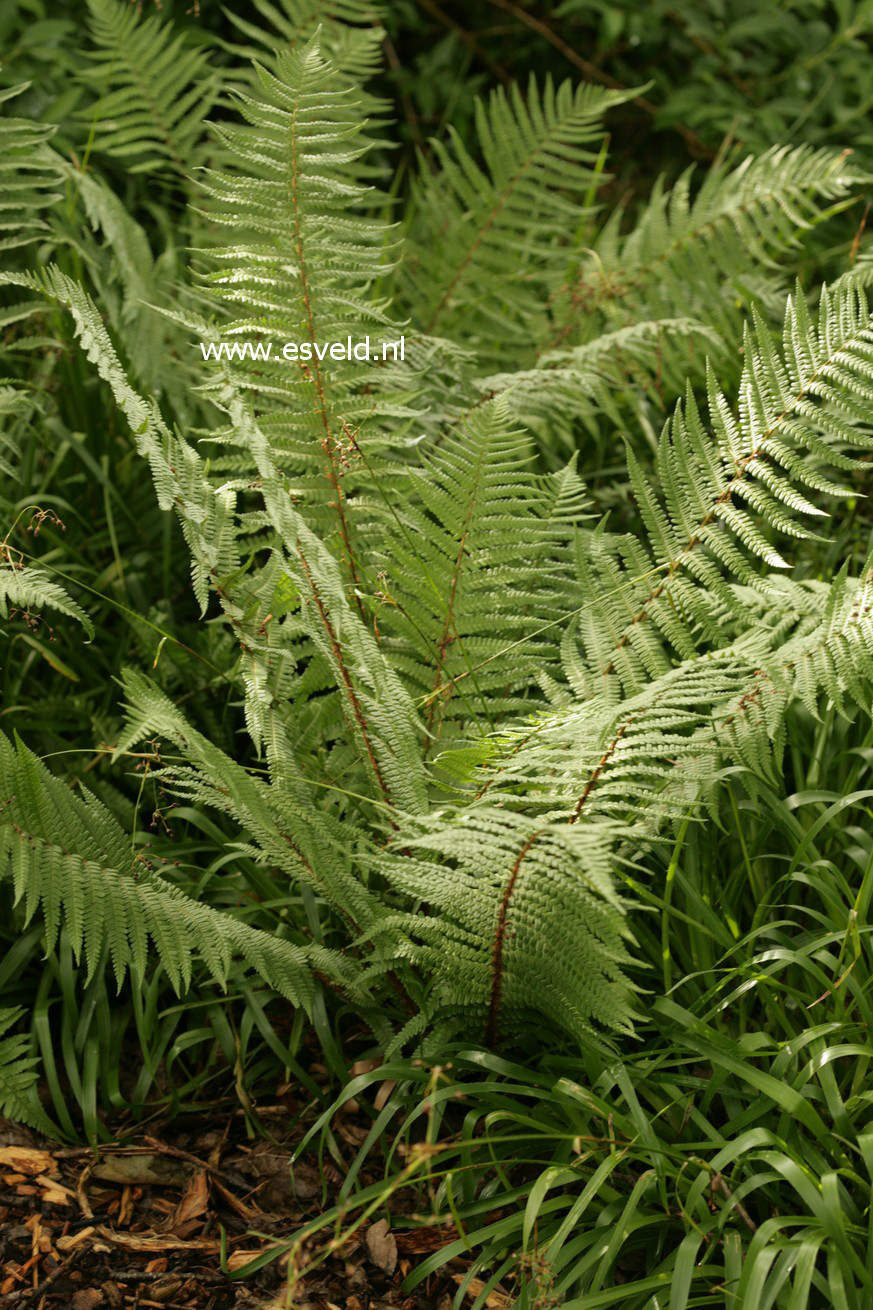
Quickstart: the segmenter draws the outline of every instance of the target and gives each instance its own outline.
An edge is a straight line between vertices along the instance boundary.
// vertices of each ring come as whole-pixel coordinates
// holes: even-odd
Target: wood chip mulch
[[[375,1216],[307,1274],[307,1249],[297,1256],[298,1280],[293,1280],[286,1248],[295,1231],[320,1212],[326,1179],[328,1207],[334,1202],[343,1174],[330,1162],[323,1172],[305,1160],[290,1168],[292,1143],[280,1142],[271,1122],[271,1140],[246,1137],[242,1121],[232,1115],[224,1129],[168,1126],[159,1136],[146,1134],[97,1149],[58,1147],[0,1118],[0,1306],[15,1310],[286,1310],[448,1310],[469,1264],[458,1260],[408,1294],[401,1288],[406,1275],[428,1254],[458,1237],[454,1228],[405,1227]],[[220,1229],[227,1234],[227,1266],[234,1272],[281,1243],[281,1256],[239,1282],[220,1272]],[[499,1290],[488,1296],[488,1310],[504,1310],[514,1299]],[[469,1292],[475,1297],[483,1285],[474,1279]],[[328,1228],[319,1240],[329,1242],[334,1230]],[[402,1213],[404,1201],[398,1193],[396,1211]]]

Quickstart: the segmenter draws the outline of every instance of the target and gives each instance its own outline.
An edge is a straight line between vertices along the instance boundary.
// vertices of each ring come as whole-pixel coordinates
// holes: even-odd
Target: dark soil
[[[59,1147],[0,1119],[0,1305],[11,1310],[122,1310],[123,1306],[152,1310],[365,1310],[447,1310],[470,1263],[458,1260],[408,1294],[403,1281],[423,1257],[458,1237],[453,1226],[414,1222],[412,1213],[424,1198],[410,1189],[391,1198],[392,1215],[374,1213],[359,1229],[338,1239],[332,1225],[294,1251],[294,1233],[335,1201],[344,1174],[336,1164],[301,1161],[291,1170],[294,1132],[283,1138],[284,1106],[263,1118],[269,1137],[247,1134],[245,1117],[231,1110],[225,1123],[187,1118],[97,1149]],[[342,1117],[334,1129],[352,1157],[367,1128],[352,1115]],[[263,1267],[237,1280],[220,1271],[221,1229],[226,1233],[227,1268],[234,1272],[265,1254],[273,1257]],[[487,1298],[492,1310],[511,1303],[499,1290]],[[474,1279],[471,1289],[475,1297],[483,1285]]]

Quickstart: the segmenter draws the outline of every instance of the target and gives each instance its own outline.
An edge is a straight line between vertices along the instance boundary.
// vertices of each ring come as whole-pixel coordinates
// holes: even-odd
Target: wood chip
[[[478,1278],[472,1278],[467,1283],[465,1274],[452,1274],[453,1279],[457,1284],[466,1283],[466,1295],[472,1298],[479,1297],[484,1290],[486,1284]],[[511,1303],[510,1298],[504,1293],[495,1289],[485,1297],[485,1306],[490,1310],[507,1310]]]
[[[102,1289],[81,1289],[73,1294],[71,1302],[71,1310],[94,1310],[105,1303],[105,1297]]]
[[[89,1226],[82,1229],[77,1233],[59,1237],[56,1243],[58,1250],[64,1252],[68,1252],[72,1250],[77,1246],[91,1237],[96,1231],[94,1226]]]
[[[0,1167],[7,1168],[13,1173],[30,1176],[41,1174],[46,1174],[56,1171],[56,1166],[53,1157],[47,1151],[17,1146],[0,1147]]]
[[[201,1216],[207,1211],[209,1200],[209,1189],[205,1170],[199,1170],[192,1175],[184,1193],[167,1226],[169,1232],[179,1232],[187,1225]]]

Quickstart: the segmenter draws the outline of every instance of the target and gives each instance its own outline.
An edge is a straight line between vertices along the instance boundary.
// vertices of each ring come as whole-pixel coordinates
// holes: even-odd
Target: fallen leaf
[[[91,1171],[93,1177],[100,1180],[126,1185],[184,1186],[190,1177],[191,1167],[177,1160],[169,1159],[165,1155],[150,1154],[110,1154],[103,1156]]]
[[[0,1167],[9,1168],[13,1173],[28,1175],[48,1174],[56,1169],[55,1162],[51,1154],[46,1151],[26,1147],[14,1146],[0,1147]]]
[[[388,1221],[383,1219],[370,1226],[366,1233],[366,1244],[369,1257],[371,1261],[389,1275],[393,1274],[397,1264],[397,1243],[389,1228]]]
[[[177,1231],[184,1225],[204,1214],[208,1208],[209,1194],[206,1171],[200,1170],[193,1174],[181,1199],[171,1219],[167,1224],[168,1231]]]

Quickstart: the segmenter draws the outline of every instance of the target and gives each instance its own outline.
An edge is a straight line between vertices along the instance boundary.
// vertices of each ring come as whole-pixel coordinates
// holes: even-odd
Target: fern
[[[12,881],[16,900],[23,899],[28,920],[40,905],[45,917],[47,950],[54,946],[63,923],[77,960],[82,957],[90,978],[107,947],[119,986],[130,967],[143,974],[150,940],[174,986],[180,991],[190,985],[195,956],[200,958],[210,978],[224,985],[234,957],[240,957],[262,978],[293,1003],[308,1007],[313,997],[313,980],[301,947],[253,929],[237,919],[188,898],[140,859],[128,836],[94,796],[76,797],[23,746],[0,739],[0,790],[3,806],[0,828],[4,864]]]
[[[93,624],[85,611],[56,583],[41,568],[24,566],[17,563],[0,568],[0,615],[7,620],[12,610],[27,614],[48,607],[77,620],[85,629],[90,639],[94,636]]]
[[[773,782],[790,706],[865,706],[871,683],[870,572],[820,585],[780,580],[782,536],[804,541],[823,497],[845,495],[833,474],[851,475],[871,438],[873,337],[860,279],[842,279],[812,313],[800,291],[788,301],[778,345],[760,295],[742,342],[743,373],[709,368],[704,409],[690,384],[657,442],[652,469],[631,449],[624,533],[588,521],[591,500],[574,463],[545,474],[534,435],[546,424],[587,416],[614,439],[628,363],[650,373],[663,340],[710,342],[719,361],[741,344],[723,331],[733,315],[677,303],[679,262],[692,248],[711,265],[701,295],[757,277],[855,183],[841,155],[780,152],[710,179],[693,203],[684,180],[669,203],[660,192],[635,236],[602,235],[642,288],[650,267],[667,267],[665,299],[626,323],[594,317],[591,341],[566,336],[551,354],[540,351],[561,320],[560,299],[579,273],[601,168],[602,114],[618,97],[568,86],[495,97],[477,112],[483,166],[457,140],[435,151],[441,170],[421,186],[405,245],[386,219],[358,94],[321,53],[302,22],[237,97],[243,123],[217,126],[218,155],[204,182],[210,224],[229,241],[197,250],[197,290],[164,319],[215,340],[326,341],[351,334],[400,335],[391,283],[418,325],[408,365],[208,363],[173,419],[134,386],[124,360],[135,334],[132,301],[111,315],[59,266],[0,277],[70,311],[78,340],[126,420],[164,508],[177,514],[192,558],[194,595],[222,624],[222,673],[239,697],[263,777],[231,758],[141,674],[127,675],[128,726],[118,751],[153,733],[171,740],[183,759],[161,775],[178,799],[219,810],[238,833],[236,847],[326,907],[335,945],[275,936],[183,896],[170,879],[143,864],[121,826],[96,800],[72,795],[21,747],[3,746],[7,806],[0,821],[16,892],[30,917],[42,906],[51,945],[62,916],[90,971],[108,949],[117,977],[144,969],[150,942],[180,990],[201,970],[222,984],[236,959],[298,1005],[311,1007],[318,980],[341,991],[384,1034],[383,999],[390,984],[414,1010],[399,1042],[433,1021],[495,1040],[543,1017],[598,1047],[633,1023],[628,902],[618,889],[678,819],[717,811],[725,770]],[[121,249],[140,242],[98,187],[80,188],[90,215]],[[183,361],[163,395],[176,398],[196,371]],[[519,276],[502,277],[510,250]]]
[[[585,199],[596,180],[597,151],[603,138],[602,115],[625,96],[591,87],[546,84],[541,91],[532,79],[525,99],[517,88],[494,91],[487,106],[477,105],[476,127],[485,168],[477,164],[456,132],[451,134],[451,147],[433,143],[439,172],[422,171],[415,202],[416,222],[411,235],[412,249],[401,270],[405,275],[403,294],[423,332],[462,337],[489,359],[505,355],[508,346],[526,343],[540,335],[543,311],[549,292],[558,284],[567,260],[566,236],[586,217]]]
[[[631,232],[622,232],[618,210],[604,226],[590,254],[580,253],[574,277],[563,284],[554,301],[554,327],[547,349],[566,348],[582,330],[587,336],[609,324],[668,318],[680,312],[698,316],[729,341],[737,332],[736,299],[747,306],[767,293],[761,276],[778,271],[778,257],[798,244],[801,235],[849,203],[863,175],[849,164],[847,151],[777,147],[756,158],[750,155],[734,169],[715,164],[695,194],[692,190],[693,170],[688,169],[669,192],[660,181]]]
[[[120,0],[88,0],[95,49],[91,54],[92,67],[82,74],[84,81],[102,92],[82,114],[93,132],[92,150],[123,162],[132,173],[166,174],[168,167],[184,180],[197,161],[197,146],[203,123],[217,94],[217,85],[203,50],[188,47],[183,35],[174,35],[172,26],[156,15],[140,18],[136,9]]]
[[[62,179],[57,156],[49,144],[56,131],[56,126],[4,115],[0,121],[0,252],[30,245],[46,238],[50,230],[46,214],[62,195]],[[0,90],[0,104],[18,96],[27,89],[28,83],[23,83]]]
[[[588,662],[592,689],[614,680],[625,691],[637,689],[645,679],[667,671],[670,649],[689,656],[701,638],[717,642],[719,635],[714,605],[731,607],[737,594],[725,585],[725,574],[752,585],[759,585],[759,561],[778,569],[787,565],[759,523],[799,538],[806,534],[797,516],[824,513],[805,493],[839,494],[841,489],[820,470],[824,463],[846,471],[854,465],[845,448],[868,448],[869,355],[873,332],[863,291],[848,283],[831,296],[823,291],[817,320],[811,316],[801,292],[787,303],[781,352],[776,350],[761,319],[746,334],[738,413],[734,414],[710,372],[708,390],[710,437],[691,393],[666,427],[656,460],[660,493],[649,483],[633,453],[629,454],[629,478],[649,540],[648,546],[629,536],[612,543],[601,537],[584,566],[583,583],[588,602],[578,627]]]
[[[377,620],[386,640],[395,632],[403,643],[396,658],[400,667],[406,668],[413,693],[426,698],[425,718],[428,731],[437,735],[446,713],[485,722],[522,706],[521,695],[549,654],[549,640],[536,635],[561,614],[573,585],[563,548],[585,516],[585,491],[572,467],[561,476],[544,482],[530,470],[533,454],[528,434],[513,427],[508,406],[494,400],[473,411],[411,475],[409,500],[390,519],[384,547],[384,602],[377,611]],[[460,690],[460,705],[454,705],[455,678],[468,679]],[[414,664],[407,664],[403,647],[409,648]]]
[[[313,346],[370,333],[396,341],[401,331],[369,291],[388,267],[389,235],[383,220],[368,213],[382,203],[363,181],[361,158],[369,149],[356,100],[335,87],[332,71],[312,41],[296,51],[277,54],[277,75],[259,69],[261,99],[241,96],[240,107],[249,127],[220,126],[219,138],[236,162],[237,171],[207,172],[204,187],[211,199],[213,221],[233,231],[234,244],[210,251],[207,284],[214,296],[242,312],[219,323],[223,338],[258,336],[276,342],[310,342]],[[366,421],[368,451],[381,448],[380,420],[383,413],[401,414],[409,385],[401,365],[376,368],[369,362],[321,360],[315,355],[310,363],[282,361],[230,369],[235,384],[255,394],[258,416],[279,461],[292,465],[311,525],[337,534],[351,588],[362,585],[349,503],[354,476],[347,477],[347,450]],[[218,393],[225,382],[219,373]]]
[[[338,85],[346,84],[357,89],[379,70],[384,33],[379,24],[382,6],[370,0],[365,4],[355,0],[262,0],[252,0],[258,21],[252,21],[241,15],[228,12],[229,21],[250,44],[228,43],[228,47],[242,62],[242,69],[248,69],[250,59],[271,69],[278,51],[303,46],[317,35],[321,51],[336,70]],[[368,95],[364,99],[368,117],[380,105]]]
[[[29,1039],[23,1034],[8,1035],[9,1031],[25,1013],[20,1009],[0,1008],[0,1113],[49,1136],[57,1137],[57,1129],[43,1110],[37,1094],[37,1059],[29,1054]]]

